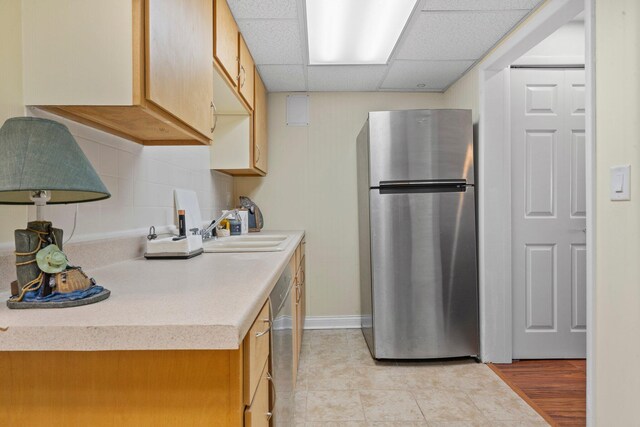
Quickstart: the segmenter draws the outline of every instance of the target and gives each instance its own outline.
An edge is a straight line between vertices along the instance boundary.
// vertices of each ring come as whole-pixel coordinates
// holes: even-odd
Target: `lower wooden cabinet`
[[[275,401],[270,373],[271,361],[270,303],[266,301],[238,350],[94,351],[0,352],[0,425],[39,425],[56,426],[85,425],[94,427],[109,426],[138,426],[142,425],[165,426],[185,425],[196,426],[269,426]],[[290,260],[296,264],[292,303],[294,378],[297,372],[305,315],[305,261],[303,241]],[[44,360],[56,369],[32,369]]]
[[[296,380],[299,363],[299,359],[302,347],[304,325],[306,314],[306,297],[305,274],[305,262],[304,249],[305,241],[303,240],[300,244],[295,253],[294,258],[296,265],[296,273],[294,277],[294,282],[292,291],[294,294],[292,311],[293,313],[293,320],[294,362],[293,371],[294,385]]]
[[[305,260],[303,257],[300,267],[298,277],[299,282],[298,287],[296,310],[296,341],[298,354],[300,354],[304,327],[304,322],[306,314],[306,297],[305,274],[305,268],[304,264]]]
[[[268,370],[269,364],[265,362],[256,391],[250,406],[246,408],[244,416],[245,427],[269,427],[272,415],[270,404],[270,393],[269,395],[270,386],[269,382],[270,378]]]
[[[250,406],[262,375],[263,368],[269,359],[270,351],[270,330],[271,326],[269,301],[267,301],[264,305],[249,331],[243,341],[244,355],[244,400],[246,405]]]

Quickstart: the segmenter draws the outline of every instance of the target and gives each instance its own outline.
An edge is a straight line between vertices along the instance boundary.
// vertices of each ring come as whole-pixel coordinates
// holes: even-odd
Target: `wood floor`
[[[518,361],[511,364],[493,364],[489,365],[501,378],[549,422],[552,426],[586,426],[586,360],[527,360],[525,361]]]

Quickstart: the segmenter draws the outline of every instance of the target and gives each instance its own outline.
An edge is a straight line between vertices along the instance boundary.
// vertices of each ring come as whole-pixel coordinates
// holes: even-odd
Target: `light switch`
[[[614,201],[625,201],[630,200],[630,165],[611,167],[610,172],[611,176],[610,191],[610,199]]]

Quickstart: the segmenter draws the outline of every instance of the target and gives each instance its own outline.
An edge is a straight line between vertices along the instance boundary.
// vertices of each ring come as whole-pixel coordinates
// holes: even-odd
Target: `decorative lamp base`
[[[76,307],[91,304],[102,301],[108,298],[111,292],[104,288],[100,293],[82,299],[59,301],[46,301],[42,302],[34,301],[17,301],[7,300],[7,307],[11,309],[30,309],[61,308]]]

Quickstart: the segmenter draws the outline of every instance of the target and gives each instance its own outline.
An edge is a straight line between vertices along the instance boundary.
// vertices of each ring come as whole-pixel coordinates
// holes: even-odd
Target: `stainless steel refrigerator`
[[[411,110],[371,112],[357,139],[358,191],[362,331],[372,355],[375,359],[417,359],[473,356],[479,354],[478,297],[476,249],[476,223],[473,134],[471,110]]]

